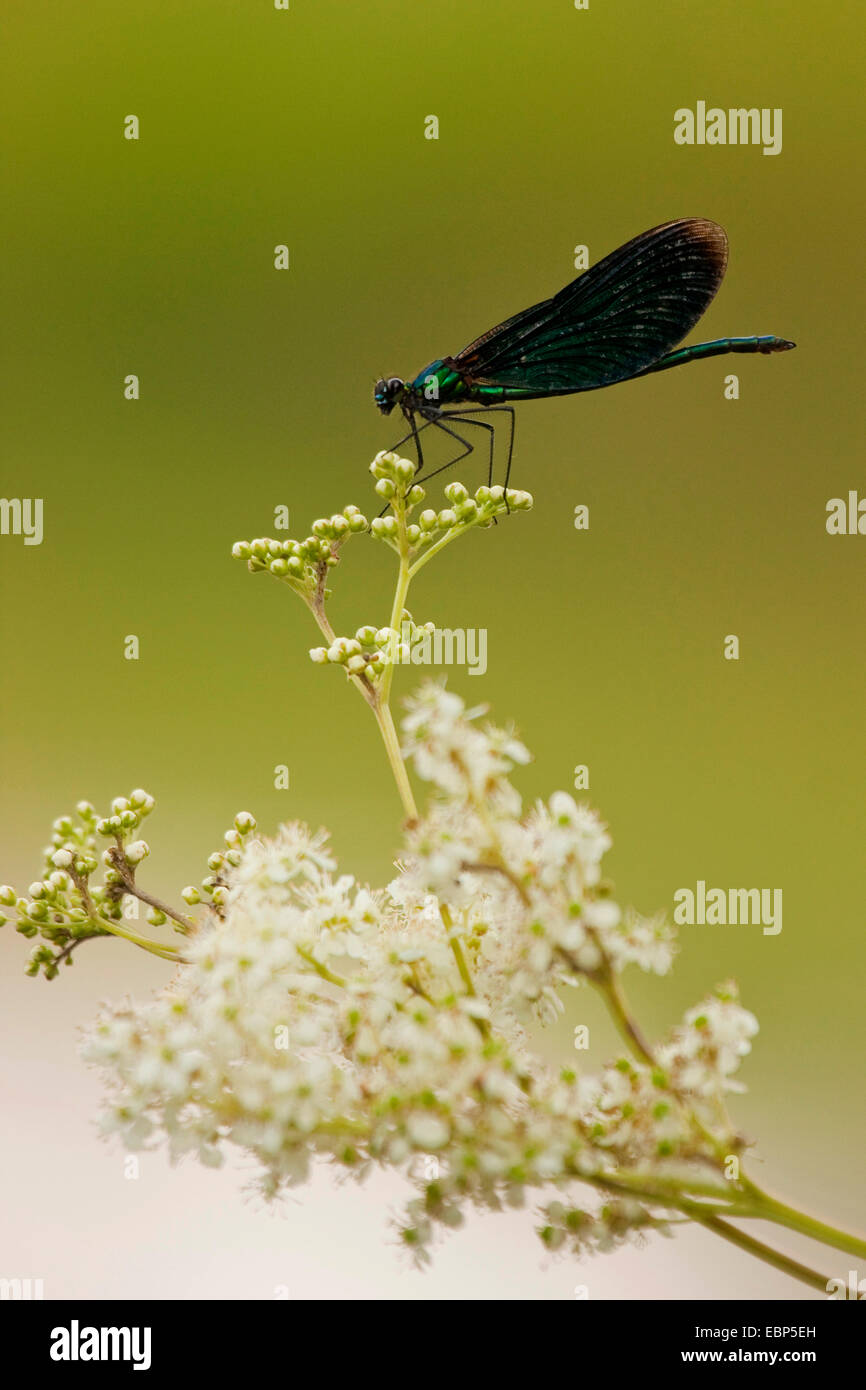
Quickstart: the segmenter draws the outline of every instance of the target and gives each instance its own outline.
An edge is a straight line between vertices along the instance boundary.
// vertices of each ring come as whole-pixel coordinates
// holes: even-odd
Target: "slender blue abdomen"
[[[788,350],[796,346],[793,342],[771,335],[733,338],[724,338],[679,349],[665,355],[659,361],[644,369],[639,375],[668,369],[688,362],[730,353],[771,353]]]

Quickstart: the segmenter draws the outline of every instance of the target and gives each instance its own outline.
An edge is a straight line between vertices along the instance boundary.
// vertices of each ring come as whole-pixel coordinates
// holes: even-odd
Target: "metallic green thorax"
[[[470,401],[486,404],[495,404],[503,401],[535,398],[540,393],[534,390],[494,385],[483,385],[467,382],[452,358],[436,359],[419,373],[407,386],[408,392],[422,403],[428,404],[433,408]]]

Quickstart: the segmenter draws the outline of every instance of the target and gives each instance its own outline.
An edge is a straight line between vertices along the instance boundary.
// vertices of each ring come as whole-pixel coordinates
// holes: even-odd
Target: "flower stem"
[[[716,1215],[701,1215],[699,1205],[695,1210],[689,1209],[689,1214],[706,1229],[735,1245],[767,1264],[823,1293],[827,1292],[828,1280],[823,1274],[775,1250]]]
[[[801,1212],[766,1193],[748,1179],[744,1179],[744,1185],[756,1204],[755,1216],[766,1219],[849,1254],[866,1259],[866,1241]]]
[[[138,947],[162,958],[182,963],[184,959],[176,949],[168,945],[151,941],[134,933],[125,930],[101,915],[90,919],[92,924],[115,936],[127,940]]]
[[[390,765],[392,769],[407,819],[414,822],[418,819],[418,812],[405,764],[399,746],[399,742],[390,708],[387,704],[378,701],[373,709],[383,740]]]
[[[603,993],[612,1017],[624,1039],[639,1058],[650,1066],[655,1066],[655,1061],[650,1046],[630,1012],[616,974],[609,965],[595,977]]]
[[[399,568],[390,621],[390,627],[397,632],[401,632],[401,622],[411,580],[406,529],[405,503],[401,502],[393,506],[398,525],[399,543]],[[381,699],[384,706],[388,705],[395,663],[391,663],[382,674],[381,687]]]

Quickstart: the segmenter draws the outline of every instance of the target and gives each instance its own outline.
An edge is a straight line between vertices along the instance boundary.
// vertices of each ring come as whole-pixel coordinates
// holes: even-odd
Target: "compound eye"
[[[376,399],[384,398],[386,390],[386,384],[384,379],[379,379],[376,383],[374,389],[374,395]]]
[[[387,389],[390,395],[397,395],[402,389],[404,384],[401,378],[391,377],[387,383]]]

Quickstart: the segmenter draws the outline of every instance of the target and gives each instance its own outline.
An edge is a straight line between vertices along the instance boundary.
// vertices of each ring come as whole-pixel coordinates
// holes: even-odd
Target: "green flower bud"
[[[368,522],[366,517],[359,513],[352,515],[349,519],[349,529],[351,533],[358,533],[368,529]]]
[[[71,881],[68,874],[61,870],[55,870],[49,877],[48,881],[55,890],[62,891],[67,890],[71,885]]]
[[[251,813],[245,812],[241,812],[236,815],[234,822],[235,827],[241,835],[247,835],[256,829],[257,825],[256,819]]]
[[[438,513],[437,521],[439,528],[443,530],[449,529],[457,524],[457,514],[452,510],[448,509],[444,509]]]
[[[349,673],[355,675],[360,675],[364,673],[366,669],[367,663],[363,655],[355,654],[351,656],[346,664]]]
[[[329,659],[328,650],[324,647],[317,647],[309,650],[309,654],[310,658],[314,663],[321,664],[327,663]]]
[[[181,891],[181,896],[188,905],[193,906],[201,902],[201,896],[199,891],[194,885],[188,885]]]
[[[420,526],[411,523],[407,528],[407,540],[410,545],[415,545],[419,542],[421,535]]]
[[[226,862],[233,868],[238,867],[242,860],[242,852],[238,849],[229,849],[225,855]]]
[[[414,477],[417,470],[416,464],[410,460],[403,458],[399,458],[396,462],[394,470],[397,478],[405,483],[410,482]]]
[[[27,914],[30,919],[37,922],[46,921],[50,915],[49,907],[45,902],[37,901],[29,904],[27,910]]]
[[[418,521],[420,526],[423,531],[430,531],[435,529],[438,524],[438,520],[437,513],[431,509],[427,509],[419,515]]]
[[[147,922],[154,926],[161,926],[165,924],[167,920],[166,914],[161,910],[154,908],[150,908],[147,914]]]
[[[327,655],[328,661],[337,664],[344,664],[348,658],[348,654],[341,639],[337,639],[327,650]]]
[[[224,858],[222,854],[218,852],[215,852],[210,855],[207,861],[208,868],[215,872],[221,870],[224,864]]]
[[[288,574],[289,570],[289,565],[287,559],[280,557],[271,561],[268,567],[271,573],[278,577],[282,577]]]
[[[63,869],[71,867],[74,862],[74,854],[68,849],[62,848],[57,850],[50,856],[51,862],[57,869]],[[1,902],[3,897],[0,897]]]
[[[373,519],[370,528],[372,536],[376,538],[383,539],[385,535],[384,519],[378,517]]]
[[[376,640],[376,628],[372,625],[366,625],[357,629],[355,636],[358,642],[363,646],[372,646]]]
[[[67,835],[71,834],[74,828],[72,820],[69,816],[63,816],[56,819],[53,823],[53,830],[58,833],[63,835]]]
[[[130,804],[127,798],[123,797],[115,797],[111,803],[111,809],[114,817],[129,809]]]
[[[321,517],[312,523],[311,530],[314,536],[320,539],[329,538],[332,534],[333,529],[330,520]]]
[[[81,800],[76,805],[76,812],[82,820],[88,821],[92,821],[96,816],[95,810],[91,803],[85,800]]]
[[[136,828],[140,822],[140,817],[136,811],[131,809],[122,813],[120,818],[122,825],[125,829],[129,829]]]
[[[462,483],[454,481],[448,484],[444,490],[445,497],[454,505],[466,500],[468,496],[468,491]]]
[[[251,557],[251,548],[249,543],[245,541],[238,541],[232,547],[232,557],[247,560]]]
[[[408,492],[406,500],[408,505],[413,507],[418,505],[425,498],[426,494],[424,488],[416,484]]]
[[[393,471],[393,464],[396,460],[396,456],[392,453],[385,451],[380,451],[373,460],[370,466],[370,472],[375,478],[380,479],[391,476]]]
[[[106,884],[113,885],[120,884],[123,880],[119,871],[115,867],[110,867],[105,870],[104,878]]]
[[[14,906],[16,902],[17,898],[14,888],[10,885],[5,884],[0,886],[0,904],[7,906]]]
[[[136,865],[140,863],[149,855],[150,851],[149,845],[143,840],[139,840],[127,845],[125,851],[125,857],[127,862],[131,865]]]
[[[380,479],[375,486],[375,491],[382,499],[389,500],[395,496],[396,490],[395,483],[389,478],[385,477]]]

